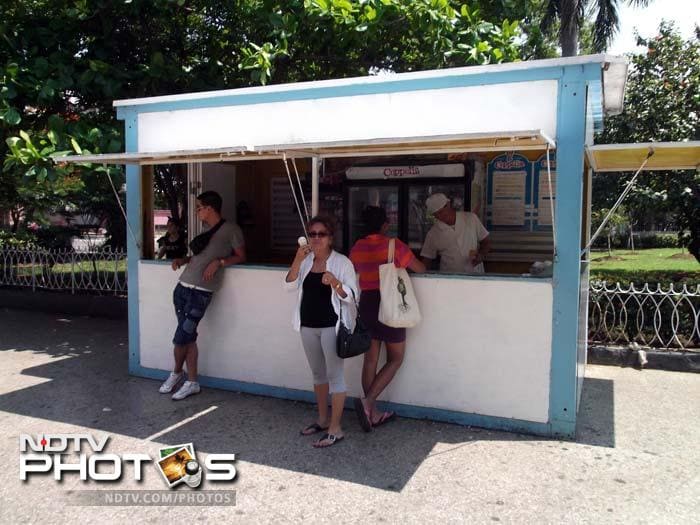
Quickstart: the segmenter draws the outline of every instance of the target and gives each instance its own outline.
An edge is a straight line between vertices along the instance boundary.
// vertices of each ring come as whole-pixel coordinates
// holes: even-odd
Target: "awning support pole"
[[[286,153],[283,153],[283,161],[290,184],[290,188],[293,196],[300,220],[304,232],[304,236],[308,239],[308,233],[307,235],[306,225],[296,193],[287,161]],[[301,197],[304,198],[303,193],[302,193]]]
[[[142,247],[141,244],[138,240],[133,231],[122,204],[110,174],[108,170],[107,164],[102,164],[106,171],[105,172],[109,181],[117,202],[124,218],[128,230],[134,242],[140,251]]]
[[[311,160],[312,160],[311,175],[312,191],[311,196],[311,212],[312,216],[317,216],[319,213],[319,159],[317,156],[313,156]]]
[[[550,203],[551,221],[552,225],[553,247],[553,258],[556,259],[557,251],[557,238],[556,231],[555,212],[554,208],[555,204],[553,197],[552,188],[551,172],[550,159],[550,145],[548,142],[546,150],[547,164],[548,187]]]
[[[638,176],[655,152],[653,147],[649,147],[648,153],[645,159],[637,171],[629,182],[616,202],[610,210],[598,228],[589,241],[585,248],[581,251],[581,256],[585,256],[585,255],[602,231],[611,217],[622,203],[633,187]]]
[[[294,169],[299,190],[302,201],[304,205],[304,212],[306,217],[307,223],[310,219],[307,204],[305,200],[304,194],[298,171],[294,157],[292,157],[291,161]]]

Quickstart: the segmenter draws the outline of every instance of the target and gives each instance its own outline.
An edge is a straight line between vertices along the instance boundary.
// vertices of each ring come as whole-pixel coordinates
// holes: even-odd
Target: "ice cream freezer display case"
[[[379,206],[385,209],[390,227],[387,235],[404,240],[414,251],[419,252],[424,239],[434,220],[425,207],[425,200],[432,193],[441,192],[447,194],[456,210],[469,209],[469,164],[459,163],[406,166],[374,166],[352,167],[347,170],[344,191],[344,250],[349,250],[356,241],[367,233],[362,216],[363,210],[368,206]]]

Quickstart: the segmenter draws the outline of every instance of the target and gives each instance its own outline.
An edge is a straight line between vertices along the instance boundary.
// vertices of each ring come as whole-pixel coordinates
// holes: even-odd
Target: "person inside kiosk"
[[[448,273],[484,273],[483,261],[490,248],[489,233],[474,213],[463,211],[458,211],[453,208],[448,197],[443,193],[436,193],[429,196],[426,200],[426,208],[428,213],[432,214],[436,221],[427,234],[421,250],[421,257],[426,267],[430,268],[435,258],[440,257],[440,271]]]

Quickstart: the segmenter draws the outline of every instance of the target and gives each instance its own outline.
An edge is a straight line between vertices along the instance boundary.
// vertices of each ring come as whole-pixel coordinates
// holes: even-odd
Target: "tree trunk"
[[[33,207],[26,209],[24,211],[23,224],[24,222],[24,228],[27,229],[30,223],[33,219],[34,213],[35,213],[35,209],[36,208]]]
[[[18,210],[10,210],[10,213],[12,221],[12,225],[11,232],[14,234],[16,234],[18,230],[21,216],[21,212]]]
[[[635,250],[634,240],[633,223],[631,217],[630,218],[629,226],[630,234],[630,239],[631,251],[634,252]]]
[[[579,8],[579,0],[561,0],[560,20],[561,24],[559,39],[562,50],[562,57],[576,56],[578,54],[579,22],[578,18]]]

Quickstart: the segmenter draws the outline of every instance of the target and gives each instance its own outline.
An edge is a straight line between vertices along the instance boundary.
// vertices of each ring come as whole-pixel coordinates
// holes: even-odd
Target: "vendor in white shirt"
[[[421,257],[429,269],[433,260],[440,255],[440,271],[451,273],[484,273],[483,259],[490,249],[489,233],[476,215],[470,212],[458,211],[452,208],[449,198],[444,193],[435,193],[427,198],[426,203],[427,212],[434,216],[437,221],[431,228],[426,236],[421,252]]]

